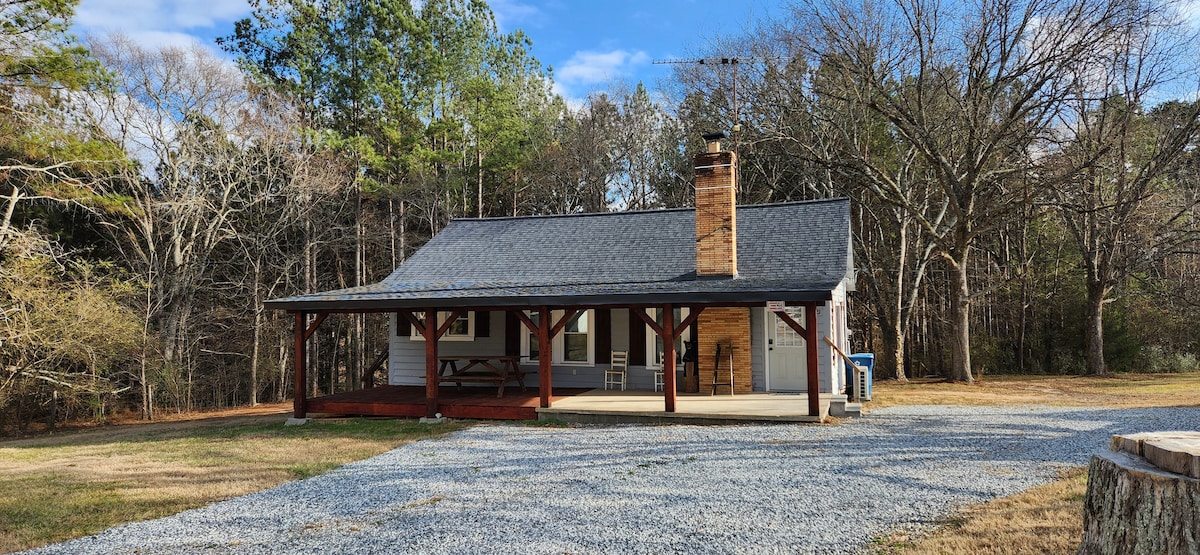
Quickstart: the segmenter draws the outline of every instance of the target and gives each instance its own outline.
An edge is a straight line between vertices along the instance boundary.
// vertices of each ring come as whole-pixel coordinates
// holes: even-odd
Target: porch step
[[[849,402],[847,395],[834,395],[830,397],[829,412],[830,416],[839,417],[860,417],[862,414],[862,407],[861,403],[857,403]]]

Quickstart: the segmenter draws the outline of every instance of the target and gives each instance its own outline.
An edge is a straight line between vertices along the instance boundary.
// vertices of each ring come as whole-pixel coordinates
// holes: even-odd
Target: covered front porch
[[[700,324],[700,356],[712,360],[710,350],[716,348],[717,332],[742,335],[748,345],[729,358],[728,372],[750,375],[750,308],[761,303],[722,302],[650,305],[564,305],[529,308],[506,306],[442,307],[419,309],[393,308],[395,340],[420,344],[423,385],[373,387],[375,367],[365,372],[362,382],[367,389],[307,399],[307,341],[326,318],[335,312],[351,313],[357,310],[295,312],[295,375],[294,418],[305,419],[309,413],[402,416],[511,419],[557,418],[584,421],[587,414],[623,415],[626,421],[661,416],[673,421],[692,419],[742,419],[818,422],[829,413],[829,399],[818,394],[817,357],[817,302],[805,300],[793,302],[805,309],[804,325],[782,311],[774,313],[780,323],[803,338],[811,395],[751,394],[749,379],[740,380],[737,395],[689,395],[678,390],[676,366],[682,354],[675,348],[685,330]],[[552,381],[555,341],[575,316],[592,310],[627,310],[631,320],[640,321],[659,342],[662,392],[582,392],[604,381],[571,383],[572,389],[553,388]],[[515,325],[523,326],[538,346],[535,368],[517,368],[521,358],[506,350],[503,356],[478,354],[448,356],[441,354],[442,340],[456,322],[471,312],[508,314]],[[465,364],[483,363],[470,375],[445,373],[458,361]],[[491,387],[457,387],[443,384],[448,381],[491,383]],[[516,331],[505,331],[503,343],[516,338]],[[579,405],[570,404],[575,397],[583,398]],[[508,388],[497,391],[496,386],[508,383]],[[722,318],[741,325],[731,327]],[[702,323],[711,315],[713,324]],[[606,364],[596,363],[602,373]]]

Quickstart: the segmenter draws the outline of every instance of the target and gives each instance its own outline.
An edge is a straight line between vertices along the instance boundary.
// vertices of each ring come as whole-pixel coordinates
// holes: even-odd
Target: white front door
[[[768,312],[769,382],[771,391],[807,391],[807,347],[805,339],[774,313]],[[805,322],[804,307],[787,307],[786,312],[797,322]]]

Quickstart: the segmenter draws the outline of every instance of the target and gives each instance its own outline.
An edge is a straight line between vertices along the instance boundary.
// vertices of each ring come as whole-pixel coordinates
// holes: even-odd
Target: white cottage
[[[357,397],[305,399],[303,387],[296,387],[296,418],[312,412],[526,418],[529,414],[502,408],[477,408],[457,416],[442,393],[444,384],[486,387],[504,397],[504,389],[536,385],[540,407],[551,406],[554,388],[621,388],[662,391],[665,412],[674,412],[678,391],[730,393],[806,392],[810,416],[821,416],[820,398],[845,390],[843,367],[824,337],[848,351],[847,293],[854,289],[849,200],[839,199],[736,207],[736,155],[711,142],[709,151],[696,156],[696,208],[595,214],[454,220],[382,282],[368,286],[268,301],[270,307],[296,313],[296,383],[305,384],[304,343],[327,313],[385,311],[391,314],[386,384],[424,388],[424,400],[407,409],[385,408],[382,390]],[[627,366],[622,380],[611,370]]]

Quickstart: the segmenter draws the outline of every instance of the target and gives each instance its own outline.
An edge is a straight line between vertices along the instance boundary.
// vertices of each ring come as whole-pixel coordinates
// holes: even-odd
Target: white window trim
[[[440,338],[439,341],[471,342],[475,340],[475,311],[466,311],[459,319],[466,319],[468,324],[467,334],[454,334],[449,331]],[[443,325],[450,315],[452,311],[439,311],[437,317],[437,324],[439,328]],[[410,340],[415,341],[424,341],[424,336],[417,332],[415,327],[410,324]]]
[[[647,360],[647,368],[657,369],[663,367],[663,361],[658,359],[657,345],[656,344],[657,335],[650,326],[645,326],[646,330],[645,343],[646,341],[646,352],[652,360]],[[657,322],[659,308],[649,308],[646,313]],[[690,307],[680,307],[681,316],[680,321],[686,319],[690,314]],[[678,336],[684,340],[690,340],[690,325]],[[685,353],[678,349],[677,356],[680,357]],[[639,318],[635,314],[630,314],[630,318]],[[678,325],[679,321],[674,323]]]
[[[563,359],[565,348],[565,331],[560,331],[552,340],[552,365],[571,366],[595,366],[595,341],[596,331],[594,310],[587,310],[589,329],[587,335],[587,361],[567,361]],[[530,340],[532,333],[526,326],[522,325],[521,344],[521,361],[525,364],[537,364],[538,360],[530,358]],[[566,312],[554,309],[551,313],[551,319],[555,322],[559,321]]]

